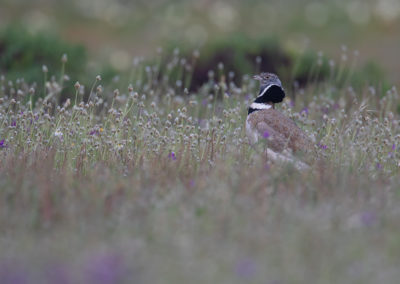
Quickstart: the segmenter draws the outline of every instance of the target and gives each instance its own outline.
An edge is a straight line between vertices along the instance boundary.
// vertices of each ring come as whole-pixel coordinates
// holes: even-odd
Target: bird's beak
[[[253,75],[253,79],[257,80],[261,80],[262,79],[259,75],[255,75],[254,77]]]

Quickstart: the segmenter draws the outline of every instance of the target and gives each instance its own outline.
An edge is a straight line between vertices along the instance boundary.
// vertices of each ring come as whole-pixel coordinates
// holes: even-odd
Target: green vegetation
[[[7,73],[8,80],[15,80],[18,78],[23,78],[28,82],[37,82],[38,84],[36,88],[41,91],[43,84],[39,83],[43,81],[42,67],[44,64],[51,73],[59,77],[62,75],[56,71],[65,72],[60,69],[60,59],[63,54],[68,54],[68,71],[71,77],[61,79],[66,81],[81,79],[85,76],[85,72],[87,63],[87,57],[85,47],[70,44],[63,41],[57,36],[53,34],[46,34],[43,32],[36,34],[30,34],[26,29],[19,26],[12,26],[1,31],[0,36],[0,73]]]
[[[258,283],[262,284],[343,283],[398,283],[400,278],[400,103],[398,90],[392,85],[400,83],[398,56],[400,47],[400,4],[395,0],[279,0],[192,1],[174,0],[57,0],[1,0],[0,8],[0,284],[55,283],[59,284],[172,283]],[[292,119],[314,140],[312,154],[296,154],[294,158],[310,165],[309,169],[299,170],[292,164],[273,162],[265,155],[267,138],[250,147],[244,130],[247,108],[258,92],[258,83],[252,77],[261,71],[277,72],[288,96],[276,108]]]
[[[310,81],[294,90],[279,108],[315,139],[314,153],[308,157],[298,157],[310,163],[310,170],[298,171],[290,164],[272,164],[259,148],[251,148],[244,133],[245,109],[257,92],[257,85],[248,74],[236,85],[225,66],[217,66],[197,92],[189,92],[183,83],[192,76],[194,58],[183,58],[176,52],[170,56],[158,56],[151,65],[141,60],[129,74],[131,84],[111,83],[113,87],[103,86],[100,75],[84,88],[80,84],[64,83],[75,92],[59,106],[61,92],[58,77],[47,81],[45,99],[25,81],[19,80],[11,83],[3,76],[0,81],[1,102],[0,107],[0,229],[0,277],[38,283],[59,283],[69,281],[73,283],[372,283],[383,281],[393,283],[398,277],[400,247],[399,214],[399,146],[400,123],[395,107],[400,95],[394,87],[381,96],[372,85],[359,90],[336,83],[341,65],[334,65],[325,81]]]

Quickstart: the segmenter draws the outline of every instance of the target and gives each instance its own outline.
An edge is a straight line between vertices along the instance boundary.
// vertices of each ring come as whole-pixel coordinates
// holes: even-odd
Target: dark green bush
[[[192,83],[192,88],[196,89],[200,85],[208,80],[208,71],[213,70],[217,73],[218,64],[223,62],[225,75],[229,72],[234,72],[235,76],[234,81],[239,84],[243,74],[253,74],[262,71],[278,72],[284,70],[290,65],[291,59],[282,49],[278,40],[274,37],[258,39],[251,39],[242,35],[233,35],[211,41],[201,48],[201,52],[200,57],[197,62],[194,71]],[[183,52],[189,53],[192,47],[186,47]],[[263,59],[257,64],[256,57]]]
[[[71,80],[82,80],[82,76],[84,77],[87,60],[86,50],[83,46],[67,43],[55,35],[44,33],[32,34],[22,27],[16,26],[11,26],[0,32],[0,73],[7,73],[7,79],[12,80],[19,78],[24,78],[26,82],[43,82],[42,65],[46,65],[49,71],[49,75],[59,75],[61,71],[61,58],[63,54],[68,54],[68,61],[66,65],[66,73],[70,76]],[[38,84],[40,88],[43,84]]]
[[[223,62],[225,76],[231,71],[235,73],[234,81],[239,85],[243,74],[255,74],[259,72],[271,72],[278,73],[283,82],[288,82],[297,81],[302,85],[306,84],[307,80],[314,79],[309,77],[313,75],[312,68],[315,69],[317,62],[317,53],[312,51],[306,53],[301,55],[290,53],[284,48],[278,38],[273,36],[254,39],[243,35],[229,35],[225,37],[210,41],[201,48],[201,54],[196,64],[193,75],[191,89],[196,89],[201,85],[208,80],[208,73],[211,69],[218,75],[218,64]],[[316,79],[321,80],[327,77],[329,70],[327,60],[323,58],[323,64],[318,71],[318,75],[314,69]],[[182,52],[188,54],[193,50],[193,47],[186,47]],[[182,43],[173,43],[168,46],[182,46]],[[262,60],[258,62],[257,58]]]
[[[215,74],[219,74],[218,64],[223,62],[224,68],[223,72],[226,76],[231,71],[235,73],[234,83],[241,84],[242,75],[247,74],[255,74],[259,72],[272,72],[277,73],[287,88],[292,88],[294,81],[298,87],[303,87],[311,83],[322,82],[329,80],[334,80],[338,87],[343,87],[350,84],[357,89],[363,88],[366,84],[378,85],[382,85],[384,90],[388,84],[384,82],[384,75],[378,65],[373,63],[369,63],[359,67],[353,67],[350,59],[339,67],[337,61],[333,69],[329,65],[329,60],[327,56],[319,55],[315,50],[309,49],[302,53],[288,51],[281,43],[278,38],[273,36],[254,39],[243,35],[228,35],[225,37],[211,40],[204,45],[201,49],[200,56],[193,71],[191,89],[196,90],[208,80],[208,71],[213,70]],[[179,46],[182,50],[183,55],[190,59],[194,47],[186,46],[181,42],[174,42],[167,44],[171,54],[173,47]],[[257,62],[257,57],[261,58],[261,62]]]

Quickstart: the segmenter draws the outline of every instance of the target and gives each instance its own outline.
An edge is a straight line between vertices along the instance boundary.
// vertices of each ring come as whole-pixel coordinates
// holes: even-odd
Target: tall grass
[[[17,278],[23,283],[185,283],[394,283],[398,277],[400,247],[399,212],[399,118],[396,112],[399,96],[395,88],[382,95],[372,85],[358,90],[337,84],[335,77],[322,82],[311,82],[303,89],[297,90],[296,100],[287,98],[279,108],[316,140],[313,155],[299,157],[311,165],[310,170],[298,171],[290,164],[273,164],[258,150],[249,146],[244,129],[246,108],[258,92],[256,83],[246,74],[238,87],[222,64],[209,74],[209,80],[194,94],[187,92],[195,58],[181,58],[177,51],[152,65],[141,61],[135,62],[127,84],[116,89],[102,86],[101,75],[94,78],[89,90],[79,83],[64,82],[45,73],[46,98],[38,98],[33,86],[22,80],[10,82],[3,76],[0,82],[0,209],[0,279],[9,284]],[[63,84],[71,90],[70,99],[59,102]]]

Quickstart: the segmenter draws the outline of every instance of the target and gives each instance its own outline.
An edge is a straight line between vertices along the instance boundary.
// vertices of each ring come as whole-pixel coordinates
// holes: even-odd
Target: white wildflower
[[[57,129],[54,134],[54,136],[60,138],[60,140],[63,136],[63,134],[60,129]]]

